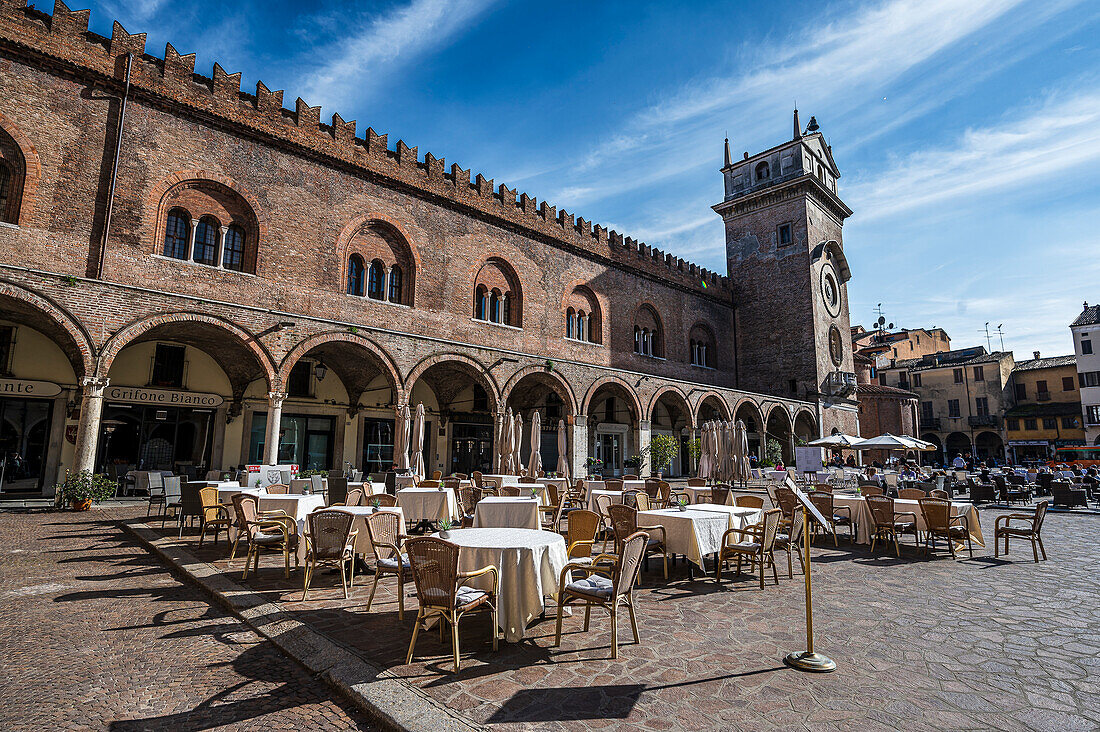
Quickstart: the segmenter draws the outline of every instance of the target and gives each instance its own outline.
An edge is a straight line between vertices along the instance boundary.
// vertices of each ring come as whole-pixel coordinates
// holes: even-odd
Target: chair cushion
[[[397,569],[398,565],[398,560],[395,556],[388,558],[381,558],[377,560],[377,565],[382,568],[389,569]],[[411,567],[410,561],[406,555],[401,555],[401,563],[403,567],[407,569]]]
[[[488,595],[486,591],[464,586],[462,586],[457,589],[455,606],[458,608],[464,607],[487,599]]]
[[[274,533],[256,532],[252,539],[254,543],[262,546],[281,545],[283,541],[283,534],[279,533]],[[294,537],[291,537],[292,544]]]
[[[851,523],[850,517],[843,515],[833,515],[833,523],[842,525],[846,525]]]
[[[745,541],[726,545],[725,549],[743,552],[754,553],[760,550],[761,545],[759,542]]]
[[[610,599],[613,593],[613,582],[609,579],[595,574],[584,579],[568,584],[566,587],[567,592],[603,599]]]
[[[896,522],[894,525],[895,530],[901,532],[912,532],[916,531],[916,524],[913,522]]]

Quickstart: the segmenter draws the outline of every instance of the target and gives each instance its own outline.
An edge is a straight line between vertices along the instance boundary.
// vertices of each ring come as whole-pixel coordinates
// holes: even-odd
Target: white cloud
[[[305,91],[302,96],[310,104],[344,108],[363,97],[390,73],[413,62],[417,57],[440,50],[449,41],[466,29],[493,4],[496,0],[413,0],[408,4],[393,9],[383,15],[367,15],[357,20],[345,21],[340,25],[340,40],[313,50],[323,61],[304,77],[301,84]]]
[[[1053,177],[1087,165],[1094,165],[1100,157],[1100,87],[1085,92],[1049,99],[1033,109],[1012,112],[1001,125],[967,129],[954,144],[919,151],[895,162],[874,176],[846,189],[846,195],[863,222],[888,217],[916,208],[947,201],[957,202],[1013,187],[1045,182]]]

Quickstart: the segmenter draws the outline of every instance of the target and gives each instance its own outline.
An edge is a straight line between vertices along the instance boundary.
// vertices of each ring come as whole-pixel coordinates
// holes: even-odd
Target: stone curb
[[[389,730],[404,732],[468,732],[485,729],[458,715],[417,688],[315,631],[260,595],[232,581],[214,566],[197,559],[170,537],[162,537],[145,524],[119,520],[119,525],[156,555],[212,596],[220,604],[262,636],[272,641],[287,655],[324,680],[352,702],[374,722]]]

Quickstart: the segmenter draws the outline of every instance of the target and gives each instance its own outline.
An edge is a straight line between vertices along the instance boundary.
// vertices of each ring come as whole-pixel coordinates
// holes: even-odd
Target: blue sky
[[[1004,343],[1018,358],[1072,352],[1068,325],[1086,300],[1100,300],[1100,4],[1086,0],[882,0],[874,2],[525,2],[497,0],[419,0],[305,3],[195,0],[120,0],[93,5],[92,29],[109,36],[112,18],[149,37],[147,51],[160,55],[167,40],[183,53],[197,52],[196,70],[209,76],[214,61],[242,74],[246,91],[260,78],[271,88],[283,88],[289,108],[297,95],[347,119],[440,157],[712,269],[725,271],[721,221],[709,207],[721,199],[721,139],[728,133],[734,153],[763,150],[789,137],[796,100],[804,123],[815,114],[842,170],[840,194],[856,213],[845,226],[845,247],[854,275],[850,288],[852,323],[871,323],[877,303],[898,326],[943,326],[957,347],[984,343],[983,324],[1004,325]]]

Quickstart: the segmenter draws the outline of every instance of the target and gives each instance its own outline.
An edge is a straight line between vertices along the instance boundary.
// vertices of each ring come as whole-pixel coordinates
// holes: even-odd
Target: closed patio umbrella
[[[403,404],[396,412],[394,455],[394,463],[396,471],[403,473],[409,470],[410,411],[407,404]]]
[[[709,447],[710,422],[703,425],[700,431],[700,451],[699,460],[697,468],[697,476],[706,479],[709,469],[709,457],[708,453]]]
[[[500,464],[498,470],[498,474],[507,475],[513,474],[513,454],[514,424],[512,411],[510,407],[506,411],[501,428],[500,453]]]
[[[557,436],[558,459],[556,471],[559,475],[565,478],[568,485],[569,477],[569,463],[567,455],[567,438],[564,420],[559,420]]]
[[[540,451],[541,445],[541,417],[539,412],[535,410],[532,417],[531,430],[531,438],[530,442],[531,452],[528,462],[527,471],[528,476],[533,477],[537,477],[542,470],[542,463]]]
[[[513,467],[513,473],[520,476],[523,472],[523,467],[521,457],[521,450],[523,431],[523,420],[521,414],[517,413],[514,418],[513,449],[512,463]]]
[[[742,420],[737,420],[734,426],[733,443],[733,474],[730,478],[745,484],[749,479],[751,474],[748,458],[748,443],[746,426]]]
[[[424,479],[425,475],[425,468],[423,452],[424,440],[424,430],[425,412],[423,403],[417,404],[415,420],[412,431],[410,468],[412,472],[416,477],[418,482]]]
[[[725,423],[719,422],[716,426],[715,434],[716,458],[713,474],[714,480],[721,482],[726,479],[727,456],[728,444],[725,438]]]

